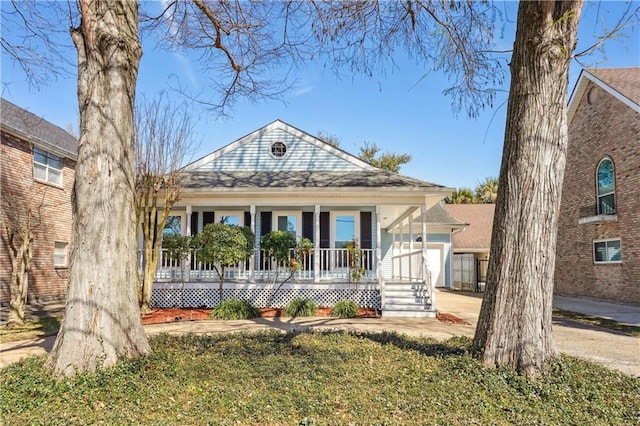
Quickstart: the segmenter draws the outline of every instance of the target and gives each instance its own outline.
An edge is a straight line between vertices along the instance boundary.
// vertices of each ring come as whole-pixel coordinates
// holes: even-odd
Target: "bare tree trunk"
[[[10,328],[24,324],[28,287],[28,274],[33,254],[32,249],[33,239],[33,235],[31,231],[25,230],[19,234],[10,234],[11,230],[7,228],[9,246],[12,252],[11,260],[12,264],[12,272],[11,276],[9,309],[7,323],[7,327]],[[15,246],[15,238],[17,235],[19,239],[19,245]]]
[[[136,294],[136,239],[134,197],[134,139],[133,118],[135,89],[141,49],[138,36],[138,3],[133,1],[79,0],[82,17],[80,27],[72,30],[72,37],[78,51],[78,92],[81,122],[81,130],[73,200],[73,236],[70,259],[70,281],[64,320],[47,363],[59,375],[74,375],[76,371],[93,371],[98,367],[108,367],[123,357],[134,357],[151,352],[142,324]]]
[[[534,376],[542,372],[546,361],[556,353],[551,327],[553,286],[557,225],[567,148],[567,93],[569,65],[576,41],[576,33],[583,1],[563,1],[520,2],[519,6],[516,38],[511,65],[511,83],[503,155],[499,181],[499,191],[494,222],[487,285],[473,345],[480,352],[484,363],[493,366],[508,366],[526,375]]]
[[[145,242],[145,257],[144,272],[141,291],[142,299],[141,297],[140,309],[142,313],[147,313],[151,311],[150,305],[154,280],[159,258],[159,245],[160,237],[158,237],[156,242],[150,240]]]

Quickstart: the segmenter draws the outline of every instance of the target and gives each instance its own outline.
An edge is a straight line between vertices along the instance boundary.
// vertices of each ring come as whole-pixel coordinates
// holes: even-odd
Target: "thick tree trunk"
[[[138,36],[138,3],[133,1],[79,0],[82,20],[79,28],[72,30],[72,36],[78,52],[78,93],[81,123],[79,148],[73,199],[73,236],[70,259],[70,281],[64,320],[47,363],[59,375],[73,375],[77,370],[88,371],[112,365],[121,357],[133,357],[149,353],[150,349],[142,324],[136,293],[136,232],[135,228],[133,154],[134,145],[133,118],[135,88],[141,49]]]
[[[519,6],[516,37],[511,65],[511,79],[503,155],[499,181],[499,189],[494,222],[487,285],[474,340],[474,349],[480,352],[484,363],[493,366],[509,366],[521,373],[531,376],[541,373],[547,360],[556,353],[551,327],[553,286],[557,225],[567,148],[567,93],[569,64],[576,40],[576,33],[582,5],[580,1],[563,1],[520,2]]]

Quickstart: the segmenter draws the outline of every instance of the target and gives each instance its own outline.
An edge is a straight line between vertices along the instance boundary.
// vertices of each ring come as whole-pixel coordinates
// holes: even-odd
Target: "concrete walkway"
[[[618,304],[561,296],[554,296],[553,303],[554,308],[562,309],[562,310],[584,314],[612,320],[622,324],[631,325],[640,327],[640,306],[635,306]]]
[[[235,321],[206,320],[200,321],[189,321],[149,325],[145,326],[145,330],[150,336],[162,333],[177,334],[191,333],[208,334],[276,329],[285,331],[290,330],[345,330],[361,332],[393,332],[419,337],[431,337],[441,340],[460,335],[473,337],[482,300],[482,294],[437,290],[436,300],[439,311],[449,313],[468,322],[468,324],[450,324],[435,319],[383,318],[338,319],[329,317],[295,318],[259,318],[251,320]],[[553,327],[555,341],[559,350],[570,355],[592,360],[634,376],[640,377],[640,338],[626,335],[606,329],[581,324],[574,321],[559,318],[554,320]],[[561,308],[591,315],[608,315],[612,318],[624,318],[623,322],[630,324],[640,324],[640,308],[636,308],[609,304],[601,304],[583,300],[562,298],[559,302],[554,299],[554,304]],[[40,339],[0,344],[0,368],[27,356],[47,353],[51,350],[55,336]],[[617,313],[624,314],[624,317],[612,317]]]

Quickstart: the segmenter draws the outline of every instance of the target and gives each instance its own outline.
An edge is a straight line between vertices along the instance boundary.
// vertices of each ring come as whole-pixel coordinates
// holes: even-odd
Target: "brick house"
[[[569,136],[567,162],[559,220],[555,278],[555,294],[640,305],[640,68],[610,69],[583,70],[570,99],[568,116]]]
[[[11,261],[5,225],[11,221],[22,221],[16,217],[16,212],[29,215],[40,224],[34,231],[33,256],[29,273],[28,304],[34,304],[55,300],[63,300],[66,294],[68,278],[68,249],[71,238],[72,215],[71,210],[71,196],[74,182],[78,143],[76,138],[61,128],[3,99],[0,105],[1,128],[0,189],[2,200],[0,211],[1,230],[0,234],[0,303],[7,306],[9,299],[9,283],[11,276]]]

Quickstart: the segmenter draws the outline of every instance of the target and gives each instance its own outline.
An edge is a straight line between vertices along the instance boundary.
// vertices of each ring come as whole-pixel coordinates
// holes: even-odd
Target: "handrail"
[[[318,271],[314,271],[314,259],[315,252],[302,257],[300,268],[294,275],[293,280],[312,280],[316,275],[321,279],[345,282],[352,282],[349,267],[350,257],[348,249],[321,248],[316,251],[320,255]],[[219,265],[197,261],[196,249],[192,249],[184,264],[185,268],[180,268],[180,261],[169,257],[167,249],[161,248],[158,257],[158,266],[156,272],[156,280],[167,281],[184,278],[189,278],[193,280],[218,280],[216,268]],[[224,280],[273,280],[277,273],[279,278],[287,278],[283,275],[288,273],[288,268],[276,265],[275,260],[268,256],[264,250],[255,249],[253,255],[249,260],[225,267]],[[359,266],[364,268],[363,282],[378,282],[377,267],[379,262],[375,258],[375,250],[369,249],[360,249]],[[143,250],[138,250],[139,267],[141,268],[144,261]]]

